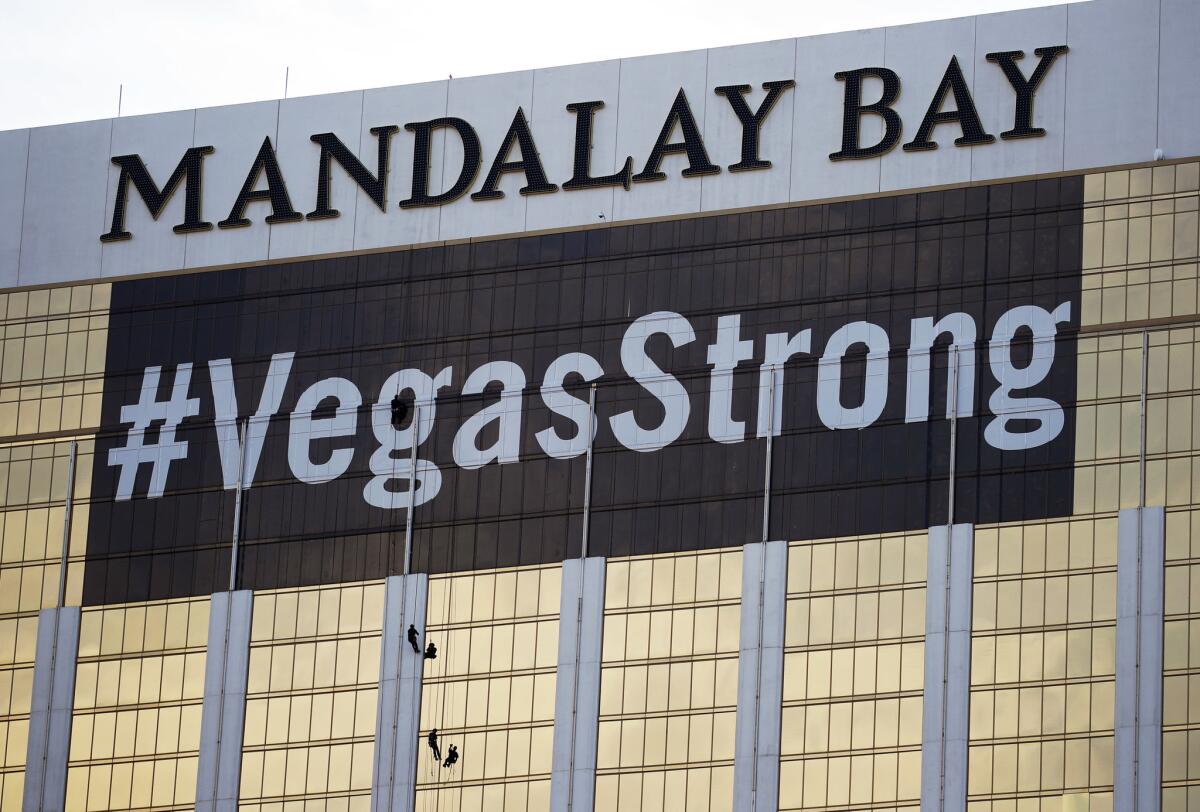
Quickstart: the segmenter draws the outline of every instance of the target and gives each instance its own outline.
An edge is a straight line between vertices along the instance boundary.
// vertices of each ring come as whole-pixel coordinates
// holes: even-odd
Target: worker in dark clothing
[[[424,658],[429,660],[436,659],[437,655],[437,649],[433,642],[429,642],[424,653]]]
[[[393,398],[391,402],[391,424],[394,429],[399,430],[407,415],[407,406],[398,393]]]
[[[450,768],[458,761],[459,755],[457,747],[452,744],[449,748],[447,755],[443,763],[443,768]]]
[[[421,652],[418,641],[418,633],[413,624],[410,624],[407,634],[408,641],[412,647],[414,653],[420,654]]]
[[[435,761],[441,761],[442,757],[441,751],[438,739],[438,730],[435,728],[430,731],[427,739],[429,747],[432,750]]]

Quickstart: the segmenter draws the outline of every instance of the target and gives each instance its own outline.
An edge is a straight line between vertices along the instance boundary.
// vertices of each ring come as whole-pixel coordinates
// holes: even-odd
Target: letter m
[[[130,239],[132,235],[124,228],[130,180],[153,218],[157,219],[181,183],[185,186],[185,221],[173,227],[175,233],[183,233],[207,231],[213,228],[212,224],[201,220],[201,169],[204,156],[214,151],[212,145],[188,149],[161,190],[149,173],[140,156],[136,154],[112,157],[111,161],[120,168],[110,232],[100,235],[101,242],[112,242]]]

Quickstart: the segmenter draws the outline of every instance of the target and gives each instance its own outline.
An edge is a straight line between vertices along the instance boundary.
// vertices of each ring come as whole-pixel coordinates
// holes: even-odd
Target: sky
[[[658,53],[712,47],[1048,5],[1064,0],[651,0],[521,0],[505,3],[476,0],[425,0],[419,3],[382,0],[202,0],[196,3],[179,0],[3,0],[0,39],[0,130],[112,117],[118,114],[131,115],[278,98],[288,96],[308,95]]]

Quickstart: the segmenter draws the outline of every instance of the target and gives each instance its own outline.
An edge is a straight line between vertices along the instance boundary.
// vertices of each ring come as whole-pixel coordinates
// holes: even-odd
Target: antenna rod
[[[240,534],[240,530],[244,482],[246,448],[248,440],[249,418],[243,424],[237,419],[239,457],[234,508],[232,543],[229,579],[229,592],[235,591]]]
[[[406,521],[404,558],[403,565],[403,575],[409,575],[412,550],[413,519],[415,508],[415,492],[417,484],[417,452],[421,415],[421,409],[419,404],[415,404],[410,429],[412,433],[409,479],[409,488]]]
[[[69,452],[66,485],[66,495],[64,507],[64,523],[57,607],[62,608],[65,603],[67,581],[69,552],[71,537],[72,514],[75,485],[75,476],[78,447],[78,440],[72,440],[69,447]]]
[[[595,427],[596,384],[592,383],[589,392],[589,407],[586,431],[587,442],[585,464],[584,502],[582,522],[581,551],[581,558],[586,559],[588,555],[590,520],[591,489]]]

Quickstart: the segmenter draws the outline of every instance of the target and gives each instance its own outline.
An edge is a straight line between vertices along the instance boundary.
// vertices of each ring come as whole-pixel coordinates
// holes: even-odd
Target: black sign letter
[[[477,134],[468,122],[460,118],[445,117],[423,122],[407,123],[405,129],[416,133],[413,164],[413,179],[411,196],[399,203],[400,208],[409,208],[442,205],[458,198],[469,188],[477,173],[480,165],[480,144]],[[432,131],[440,128],[451,128],[457,132],[463,144],[463,166],[455,183],[446,191],[432,196],[428,195]]]
[[[565,109],[576,114],[576,126],[573,177],[562,185],[563,190],[573,190],[621,185],[628,191],[632,172],[632,158],[628,156],[621,171],[606,176],[594,177],[590,176],[590,154],[592,146],[592,136],[594,111],[604,106],[604,101],[588,101],[568,104]]]
[[[1069,48],[1065,45],[1036,48],[1034,54],[1041,59],[1028,81],[1016,64],[1016,60],[1024,58],[1024,51],[997,52],[986,54],[987,60],[998,64],[1016,93],[1016,100],[1013,129],[1000,133],[1002,139],[1012,139],[1045,136],[1045,129],[1032,126],[1034,95],[1049,69],[1060,54],[1066,53]]]
[[[132,235],[124,229],[128,194],[128,185],[131,180],[153,218],[157,219],[181,182],[185,184],[185,213],[184,222],[173,227],[175,233],[201,232],[211,230],[212,224],[201,220],[201,168],[204,155],[211,154],[214,150],[213,146],[192,147],[186,151],[161,191],[150,175],[139,155],[114,156],[111,161],[121,169],[117,187],[112,222],[110,231],[100,236],[101,242],[112,242],[130,239]]]
[[[480,191],[471,195],[472,200],[486,200],[503,198],[505,194],[496,188],[502,175],[511,172],[522,172],[528,184],[518,190],[521,195],[545,193],[557,191],[558,186],[548,182],[523,110],[519,107],[509,128]],[[521,161],[506,161],[514,143],[518,144],[521,152]]]
[[[337,162],[363,191],[369,196],[382,211],[386,211],[386,189],[389,166],[390,138],[399,128],[394,125],[371,128],[370,133],[376,136],[378,144],[377,173],[373,176],[353,153],[332,133],[311,135],[311,140],[321,147],[319,162],[316,208],[305,216],[309,219],[337,218],[341,213],[329,205],[331,179],[331,158]]]
[[[751,90],[750,85],[733,85],[716,87],[713,92],[726,98],[742,126],[741,160],[737,163],[729,166],[729,170],[734,172],[769,168],[772,162],[759,158],[758,151],[761,126],[785,90],[795,86],[794,80],[782,80],[763,83],[763,88],[768,93],[757,111],[752,114],[743,96]]]
[[[860,69],[834,73],[835,79],[845,82],[842,147],[840,151],[830,154],[829,158],[833,161],[868,158],[885,153],[893,148],[901,136],[902,122],[898,113],[891,108],[900,93],[900,79],[894,71],[881,67],[870,67]],[[884,119],[885,129],[883,137],[877,144],[869,147],[859,147],[859,127],[863,113],[872,113]],[[877,78],[883,82],[883,93],[878,101],[869,105],[862,105],[862,85],[865,77]]]
[[[956,146],[969,146],[992,143],[996,138],[986,132],[981,122],[956,57],[952,57],[943,78],[936,91],[915,138],[902,146],[905,151],[920,151],[936,149],[938,144],[928,138],[937,125],[947,123],[959,123],[963,135],[954,141]],[[941,111],[946,96],[951,90],[954,96],[956,109],[952,111]]]
[[[261,201],[270,201],[273,213],[264,219],[268,224],[294,222],[302,219],[302,215],[293,209],[269,135],[264,140],[228,217],[217,225],[224,229],[251,225],[251,221],[244,217],[245,209],[250,202]],[[255,190],[260,174],[265,174],[267,185],[266,190]]]
[[[670,154],[686,154],[690,165],[681,174],[686,177],[715,174],[721,170],[710,161],[685,93],[681,87],[643,170],[631,179],[635,182],[662,180],[668,176],[658,170],[663,157]],[[684,141],[678,142],[667,142],[678,123]]]

